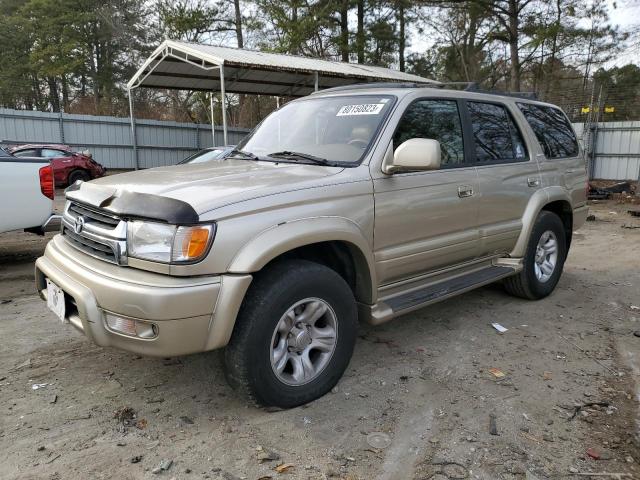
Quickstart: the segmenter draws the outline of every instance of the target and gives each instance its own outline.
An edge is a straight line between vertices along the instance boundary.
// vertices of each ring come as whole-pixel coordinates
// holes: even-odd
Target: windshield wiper
[[[275,158],[292,159],[290,160],[300,159],[308,161],[318,165],[329,166],[340,166],[340,162],[333,161],[323,158],[304,153],[284,150],[285,151],[281,151],[268,154],[267,156]]]
[[[232,157],[237,155],[241,155],[250,158],[254,160],[259,160],[259,157],[251,152],[246,151],[238,149],[234,149],[229,153],[229,157]]]

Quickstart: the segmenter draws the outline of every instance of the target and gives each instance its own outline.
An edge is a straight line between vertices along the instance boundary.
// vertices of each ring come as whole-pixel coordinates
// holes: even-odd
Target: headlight
[[[215,231],[214,225],[178,226],[151,222],[133,221],[128,223],[127,242],[128,256],[141,259],[165,263],[181,263],[197,261],[206,254],[213,239]]]

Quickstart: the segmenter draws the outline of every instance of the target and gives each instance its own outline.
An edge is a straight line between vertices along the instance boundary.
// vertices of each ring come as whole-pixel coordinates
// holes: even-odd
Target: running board
[[[516,268],[509,266],[498,266],[494,265],[489,267],[478,270],[430,285],[426,287],[392,297],[379,302],[372,310],[371,323],[376,324],[382,323],[395,317],[479,287],[512,275],[517,272]]]

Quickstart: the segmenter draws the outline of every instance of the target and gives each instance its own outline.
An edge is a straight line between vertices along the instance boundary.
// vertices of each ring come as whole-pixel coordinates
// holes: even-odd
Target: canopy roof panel
[[[127,84],[129,88],[143,87],[188,90],[220,91],[222,86],[220,66],[223,66],[224,91],[231,93],[237,93],[282,96],[306,96],[315,90],[316,74],[319,89],[372,81],[411,82],[429,84],[438,82],[414,75],[385,68],[288,55],[269,53],[233,48],[165,40],[153,53]]]

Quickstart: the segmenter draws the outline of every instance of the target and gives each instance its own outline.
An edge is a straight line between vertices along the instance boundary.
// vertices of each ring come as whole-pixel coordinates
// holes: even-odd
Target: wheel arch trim
[[[261,232],[243,246],[229,263],[227,271],[233,274],[247,274],[259,271],[270,262],[280,256],[294,249],[318,243],[329,242],[344,242],[348,248],[353,259],[356,276],[366,282],[368,286],[360,290],[360,300],[370,304],[375,302],[377,280],[375,274],[375,265],[371,246],[367,240],[366,236],[357,224],[351,220],[343,217],[327,217],[306,218],[275,225]]]
[[[553,202],[561,201],[565,202],[571,206],[571,199],[567,191],[560,187],[554,186],[541,189],[535,192],[529,201],[522,218],[522,224],[523,226],[515,246],[509,256],[519,258],[524,256],[531,232],[536,219],[540,212],[548,205]]]

